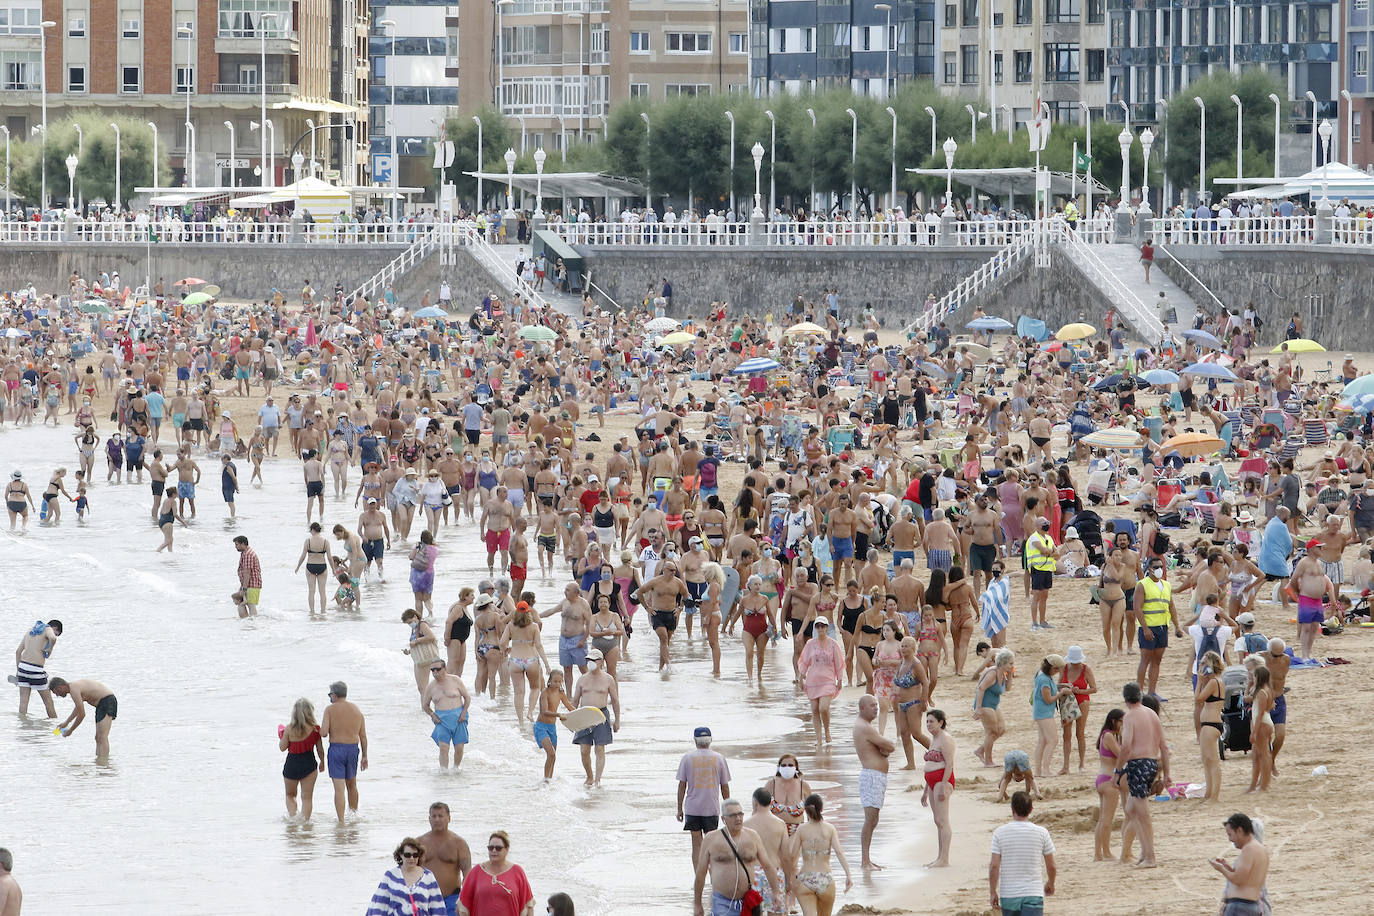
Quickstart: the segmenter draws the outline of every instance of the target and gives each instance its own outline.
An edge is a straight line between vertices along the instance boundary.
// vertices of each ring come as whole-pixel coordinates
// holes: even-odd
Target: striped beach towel
[[[980,598],[981,626],[987,636],[991,637],[1005,629],[1009,621],[1009,606],[1010,586],[1005,577],[992,582]]]

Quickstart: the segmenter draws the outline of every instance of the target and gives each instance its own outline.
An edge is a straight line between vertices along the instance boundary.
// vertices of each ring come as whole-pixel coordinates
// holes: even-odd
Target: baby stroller
[[[1105,559],[1102,538],[1102,519],[1094,510],[1086,509],[1074,516],[1073,525],[1076,529],[1081,540],[1088,551],[1090,563],[1097,566],[1103,566]]]
[[[1227,751],[1248,753],[1251,749],[1251,711],[1244,701],[1244,693],[1248,678],[1247,669],[1242,665],[1228,666],[1222,673],[1221,678],[1224,691],[1224,699],[1222,713],[1222,734],[1220,740],[1220,757],[1224,760]]]
[[[890,529],[894,521],[888,507],[878,494],[870,494],[870,509],[874,519],[874,527],[870,537],[870,547],[886,548],[889,544]]]

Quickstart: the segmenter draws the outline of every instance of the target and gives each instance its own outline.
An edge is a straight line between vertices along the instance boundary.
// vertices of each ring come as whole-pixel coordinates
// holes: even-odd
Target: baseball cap
[[[693,738],[706,737],[711,737],[712,733],[709,727],[701,726],[694,729]]]
[[[1323,544],[1321,540],[1317,538],[1313,538],[1305,543],[1306,549],[1310,550]]]
[[[604,657],[602,651],[596,648],[592,648],[588,650],[586,658],[589,660],[602,660]]]
[[[1236,618],[1237,623],[1244,627],[1254,626],[1257,620],[1252,612],[1244,612],[1239,615]]]
[[[815,619],[813,625],[816,626],[824,626],[828,628],[830,626],[830,622],[826,616],[822,615],[818,615]]]

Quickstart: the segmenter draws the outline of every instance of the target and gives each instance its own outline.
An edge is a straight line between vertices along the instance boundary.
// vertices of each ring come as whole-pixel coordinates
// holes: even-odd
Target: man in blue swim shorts
[[[449,768],[449,750],[451,744],[453,751],[453,765],[457,768],[461,763],[465,745],[469,742],[467,710],[472,700],[460,677],[447,674],[444,661],[430,662],[429,670],[433,679],[425,688],[422,698],[422,708],[435,724],[431,736],[439,750],[440,767]]]
[[[854,538],[857,527],[857,517],[851,506],[851,499],[848,493],[842,493],[838,496],[836,508],[831,510],[827,519],[834,570],[835,581],[840,582],[855,577],[854,562]]]
[[[588,672],[578,680],[572,700],[573,707],[595,707],[601,710],[604,718],[598,725],[576,732],[572,743],[579,745],[587,786],[599,786],[605,766],[605,747],[613,742],[613,732],[618,731],[620,724],[620,710],[617,681],[605,670],[603,652],[593,647],[587,654]],[[593,751],[595,755],[595,767],[593,770]],[[610,718],[613,710],[615,719]]]
[[[471,869],[471,854],[467,843],[458,835],[449,829],[451,813],[447,803],[435,801],[429,808],[430,831],[417,838],[424,851],[420,864],[432,872],[443,896],[447,916],[456,916],[462,882]]]
[[[337,681],[330,685],[328,697],[330,704],[325,710],[320,724],[321,736],[330,742],[327,755],[328,773],[334,785],[334,802],[339,823],[344,823],[345,798],[349,809],[356,815],[358,807],[358,794],[356,779],[358,771],[367,769],[367,742],[364,717],[359,708],[347,699],[347,686],[343,681]]]

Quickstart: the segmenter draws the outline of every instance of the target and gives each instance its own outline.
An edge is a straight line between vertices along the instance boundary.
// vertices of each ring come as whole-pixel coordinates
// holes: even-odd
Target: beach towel
[[[992,637],[1006,628],[1009,622],[1009,605],[1010,587],[1006,578],[1000,578],[989,585],[980,598],[981,626],[987,636]]]

